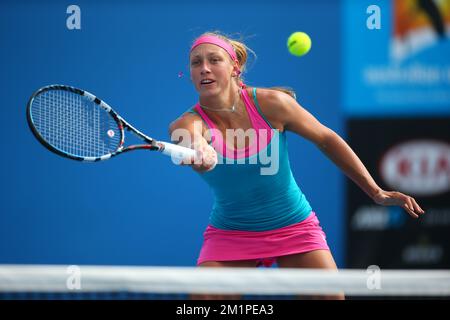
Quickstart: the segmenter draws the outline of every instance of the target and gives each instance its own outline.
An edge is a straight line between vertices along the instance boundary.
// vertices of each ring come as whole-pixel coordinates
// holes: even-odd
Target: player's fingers
[[[414,211],[412,208],[413,208],[411,202],[407,200],[404,204],[403,207],[408,213],[411,217],[416,218],[418,218],[418,216]]]
[[[205,165],[207,169],[206,171],[210,171],[214,169],[216,167],[217,163],[217,159],[210,159],[207,163],[206,161],[206,165]]]
[[[408,196],[407,195],[406,201],[410,210],[414,213],[414,215],[418,217],[418,211],[417,211],[415,206],[414,203],[414,199],[412,197]]]
[[[194,157],[188,157],[183,159],[182,159],[180,163],[180,165],[192,165],[194,161]]]
[[[204,161],[206,164],[211,165],[215,163],[217,163],[217,154],[214,152],[208,152],[204,154]]]
[[[203,161],[203,150],[199,149],[196,149],[196,153],[194,157],[193,158],[193,164],[197,165],[201,165]]]
[[[420,215],[424,214],[425,212],[417,203],[415,199],[413,198],[411,198],[411,202],[414,208],[415,212],[419,214]]]

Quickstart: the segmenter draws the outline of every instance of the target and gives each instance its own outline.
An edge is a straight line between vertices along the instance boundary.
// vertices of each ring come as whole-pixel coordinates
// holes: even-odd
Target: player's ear
[[[233,68],[232,77],[238,77],[241,73],[240,68],[237,62],[237,61],[233,64]]]
[[[232,76],[232,77],[236,77],[239,76],[240,72],[239,68],[235,66],[233,69]]]

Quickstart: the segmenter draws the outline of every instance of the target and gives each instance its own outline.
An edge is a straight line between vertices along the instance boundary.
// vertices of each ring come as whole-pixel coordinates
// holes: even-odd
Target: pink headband
[[[197,39],[192,46],[190,51],[191,53],[195,48],[201,44],[207,43],[216,45],[220,47],[226,51],[232,59],[234,61],[238,64],[239,64],[236,53],[234,50],[233,46],[228,42],[219,37],[212,35],[204,35]],[[245,84],[241,81],[239,81],[239,86],[242,88],[246,88]],[[239,76],[240,72],[242,71],[238,69],[237,71]]]
[[[216,45],[220,47],[226,51],[229,54],[233,61],[238,62],[237,56],[232,45],[228,42],[224,40],[219,37],[211,35],[204,35],[206,36],[202,36],[196,40],[192,46],[190,51],[194,50],[195,48],[201,44],[207,43]]]

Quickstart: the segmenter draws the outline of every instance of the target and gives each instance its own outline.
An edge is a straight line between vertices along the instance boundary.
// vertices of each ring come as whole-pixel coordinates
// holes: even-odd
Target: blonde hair
[[[225,41],[229,42],[232,46],[236,54],[238,60],[239,66],[241,73],[237,78],[237,83],[244,82],[243,75],[246,69],[246,64],[249,56],[247,51],[251,52],[256,60],[257,57],[255,52],[250,48],[241,41],[243,40],[236,40],[231,38],[230,36],[226,35],[219,31],[209,31],[204,33],[197,38],[204,36],[213,36],[218,37]],[[294,90],[290,87],[278,86],[273,87],[268,88],[286,93],[295,99],[296,99],[296,95]]]

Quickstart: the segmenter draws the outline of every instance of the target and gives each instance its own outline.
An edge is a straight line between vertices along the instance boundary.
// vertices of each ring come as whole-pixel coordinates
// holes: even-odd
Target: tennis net
[[[450,297],[450,270],[382,270],[375,266],[364,269],[342,269],[334,271],[320,269],[232,268],[151,267],[125,266],[92,266],[82,265],[78,266],[52,265],[0,265],[0,299],[52,299],[97,299],[119,300],[138,299],[162,299],[166,300],[189,299],[194,295],[238,295],[239,299],[294,299],[300,296],[314,295],[314,296],[338,294],[343,293],[348,297],[369,297],[373,298],[394,297],[437,297],[446,298]]]

